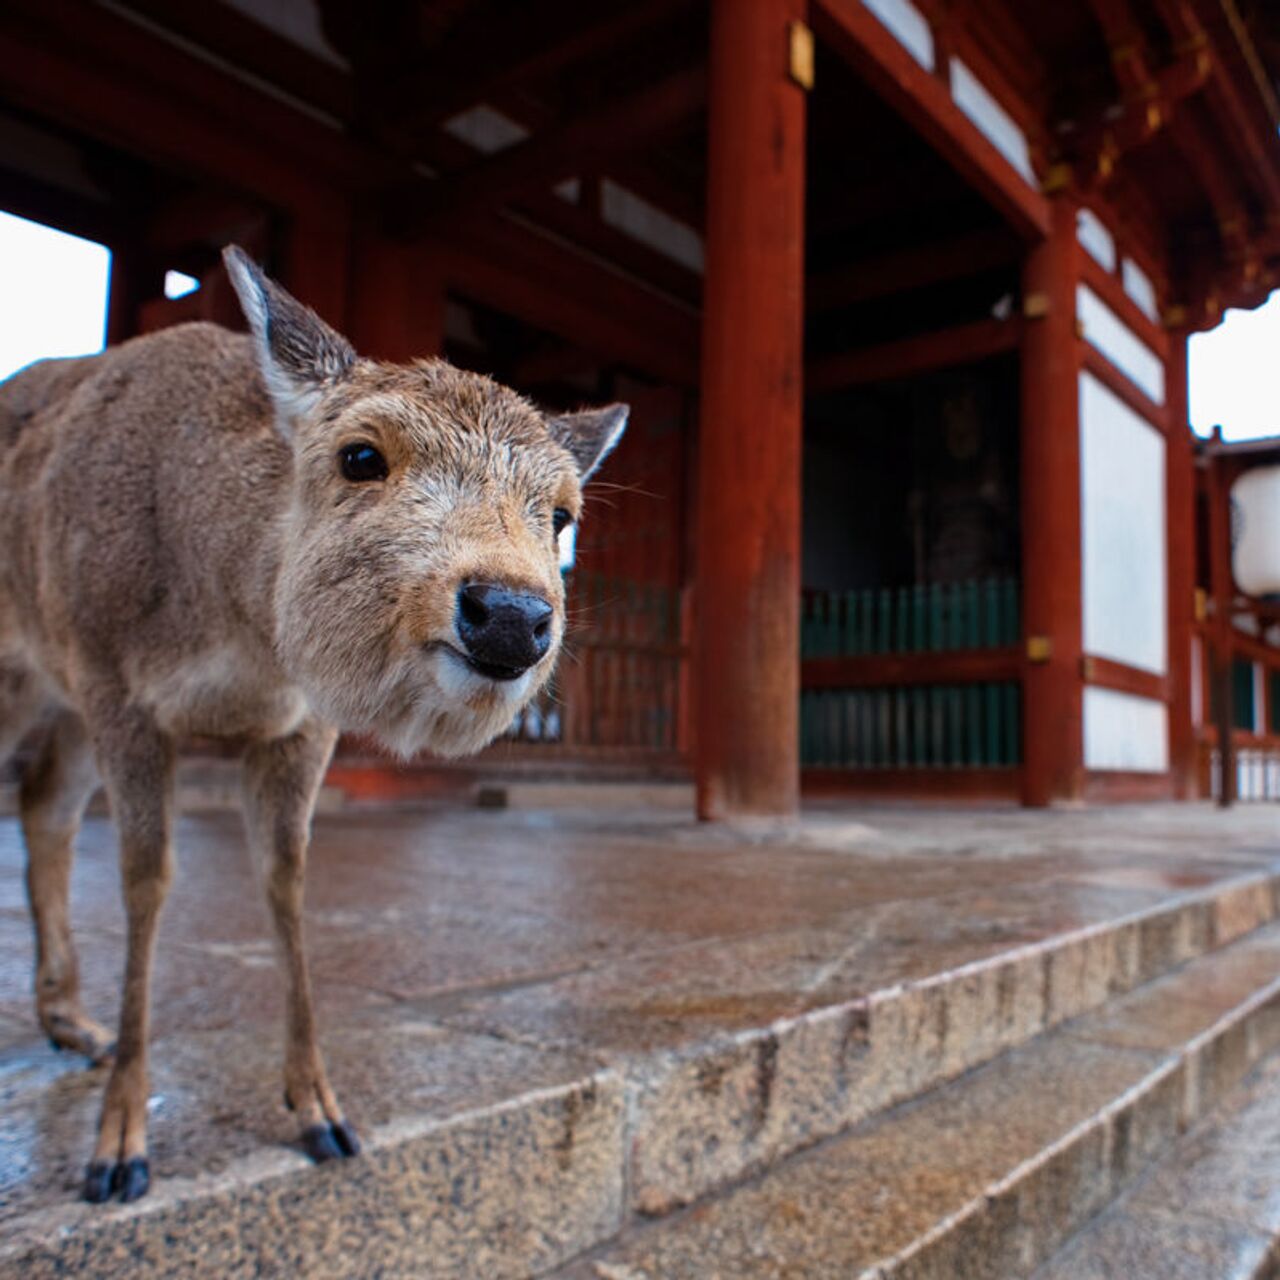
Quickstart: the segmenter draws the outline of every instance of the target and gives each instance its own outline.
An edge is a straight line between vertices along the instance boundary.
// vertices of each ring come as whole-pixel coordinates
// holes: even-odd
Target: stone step
[[[1112,1277],[1150,1277],[1162,1280],[1273,1280],[1280,1272],[1280,1055],[1272,1054],[1256,1067],[1209,1115],[1182,1137],[1109,1207],[1079,1230],[1035,1274],[1034,1280],[1108,1280]]]
[[[325,1037],[331,1073],[363,1127],[367,1154],[351,1163],[314,1169],[288,1145],[292,1136],[268,1083],[278,1079],[277,1035],[222,1029],[157,1042],[152,1078],[154,1192],[136,1206],[87,1207],[72,1203],[95,1114],[101,1081],[38,1045],[0,1058],[2,1113],[41,1134],[36,1163],[7,1205],[0,1187],[0,1275],[110,1274],[127,1257],[131,1275],[403,1274],[499,1280],[545,1273],[619,1235],[636,1214],[659,1214],[721,1190],[853,1125],[898,1123],[878,1113],[1002,1054],[986,1106],[999,1112],[1001,1071],[1020,1089],[1047,1052],[1064,1054],[1058,1074],[1082,1121],[1099,1099],[1070,1093],[1075,1077],[1157,1098],[1195,1086],[1190,1106],[1215,1095],[1218,1056],[1228,1073],[1242,1051],[1225,1028],[1214,1029],[1191,1072],[1175,1049],[1095,1043],[1110,1008],[1065,1028],[1060,1025],[1127,992],[1152,999],[1150,981],[1182,965],[1178,982],[1205,981],[1203,964],[1234,978],[1232,1010],[1261,984],[1249,955],[1278,963],[1272,937],[1280,879],[1268,869],[1206,881],[1189,868],[1193,888],[1170,895],[1156,881],[1085,867],[1043,885],[971,890],[925,912],[909,899],[880,911],[864,907],[837,926],[715,940],[499,989],[455,992],[413,1003],[390,999]],[[219,1128],[218,1096],[234,1120]],[[1204,1027],[1225,1015],[1211,1006]]]
[[[1273,925],[1217,954],[1205,956],[899,1107],[865,1121],[851,1130],[668,1219],[631,1225],[614,1244],[555,1273],[558,1280],[827,1280],[1010,1280],[1031,1275],[1062,1241],[1143,1174],[1184,1130],[1211,1111],[1264,1055],[1280,1046],[1280,927]],[[1182,1273],[1117,1270],[1105,1274],[1166,1279]]]
[[[1266,874],[1244,877],[1138,911],[1043,936],[1037,912],[1089,915],[1093,885],[1062,882],[1026,898],[1012,885],[995,905],[989,896],[947,906],[956,918],[938,919],[907,905],[888,917],[850,922],[848,933],[828,938],[815,931],[727,941],[647,958],[467,1000],[440,1014],[448,1026],[596,1056],[625,1075],[630,1088],[627,1184],[632,1211],[663,1214],[935,1086],[1275,919],[1280,881]],[[1014,939],[1023,929],[1040,941],[992,947],[979,960],[966,929],[969,911],[981,930],[1002,914]],[[813,954],[831,956],[814,976]]]

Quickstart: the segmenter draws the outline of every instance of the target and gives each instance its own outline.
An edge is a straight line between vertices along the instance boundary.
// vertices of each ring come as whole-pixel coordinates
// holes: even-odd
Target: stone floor
[[[812,807],[797,831],[737,832],[700,827],[675,810],[338,811],[317,818],[309,883],[310,950],[332,1079],[354,1120],[366,1133],[501,1103],[510,1094],[559,1085],[640,1054],[677,1053],[690,1042],[743,1031],[1076,930],[1140,913],[1213,885],[1280,869],[1280,808],[1242,806],[1226,814],[1205,806],[1137,807],[1030,813],[1014,810]],[[185,816],[178,829],[179,872],[161,927],[155,988],[152,1157],[159,1184],[279,1156],[294,1136],[277,1087],[281,1002],[266,916],[234,814]],[[91,1139],[101,1075],[48,1048],[30,1014],[31,949],[17,824],[0,818],[0,1225],[92,1212],[70,1207]],[[114,1018],[124,927],[109,822],[92,817],[83,830],[72,898],[88,1009],[105,1021]]]

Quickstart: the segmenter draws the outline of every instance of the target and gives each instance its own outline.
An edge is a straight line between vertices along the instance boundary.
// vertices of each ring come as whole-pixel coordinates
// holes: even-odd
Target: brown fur
[[[318,1159],[358,1147],[327,1082],[316,1039],[301,931],[302,881],[311,810],[339,728],[370,733],[397,752],[467,753],[493,739],[550,675],[565,618],[552,510],[580,511],[580,485],[622,431],[622,407],[549,419],[513,391],[434,359],[400,367],[358,359],[345,341],[232,250],[227,261],[255,335],[195,323],[134,340],[97,357],[38,363],[0,386],[0,534],[11,553],[0,567],[0,757],[37,725],[41,743],[21,789],[29,891],[37,932],[36,1010],[52,1040],[101,1061],[112,1054],[107,1033],[82,1010],[66,905],[73,838],[99,771],[119,830],[129,936],[120,1026],[86,1196],[135,1198],[146,1190],[145,1122],[148,989],[155,927],[169,881],[172,773],[176,739],[188,733],[244,739],[246,825],[265,880],[289,989],[285,1092]],[[463,662],[454,618],[458,587],[474,580],[542,595],[553,606],[551,650],[516,681],[490,681]],[[389,467],[387,479],[353,484],[338,468],[339,449],[357,441],[375,445]]]

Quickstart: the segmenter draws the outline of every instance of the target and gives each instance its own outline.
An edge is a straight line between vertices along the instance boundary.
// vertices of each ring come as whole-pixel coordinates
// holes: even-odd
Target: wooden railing
[[[1236,799],[1247,801],[1280,801],[1280,648],[1233,626],[1229,638],[1231,653],[1231,746]],[[1219,746],[1219,685],[1214,678],[1212,654],[1218,634],[1210,622],[1197,626],[1201,656],[1202,722],[1197,728],[1201,792],[1218,799],[1221,785]]]
[[[626,579],[578,571],[568,581],[568,628],[564,652],[551,684],[513,723],[507,740],[589,753],[675,754],[681,747],[679,719],[685,650],[682,634],[680,594],[675,588],[639,583]]]
[[[806,592],[802,613],[801,761],[808,768],[905,769],[1009,769],[1021,763],[1019,656],[1020,613],[1017,581],[1008,577],[958,583],[838,593]]]

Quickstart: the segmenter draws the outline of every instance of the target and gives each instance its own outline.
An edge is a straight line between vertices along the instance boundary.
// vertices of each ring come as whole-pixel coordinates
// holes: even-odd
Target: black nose
[[[457,607],[457,628],[471,666],[482,674],[496,680],[514,680],[542,658],[550,648],[552,608],[550,603],[539,595],[515,592],[495,584],[469,583],[459,588]]]

